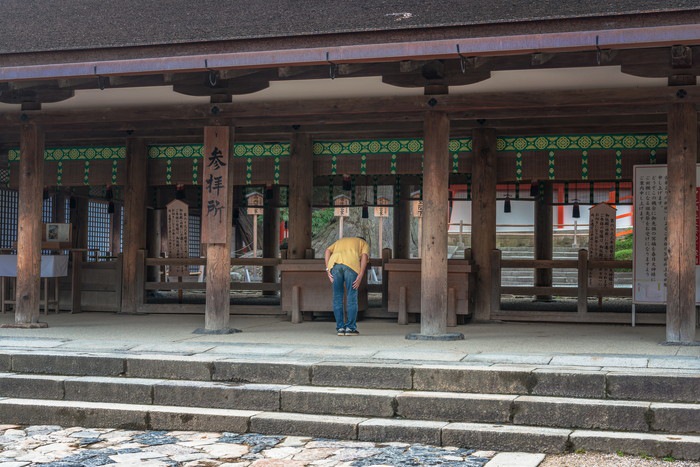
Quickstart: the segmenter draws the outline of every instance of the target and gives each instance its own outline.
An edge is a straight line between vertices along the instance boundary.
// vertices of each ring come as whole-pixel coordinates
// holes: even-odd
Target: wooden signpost
[[[252,192],[246,196],[247,204],[247,214],[253,216],[253,258],[257,257],[258,231],[258,216],[263,214],[264,209],[263,206],[264,203],[262,194],[258,192]]]
[[[379,249],[378,247],[379,257],[382,253],[383,243],[383,230],[384,218],[389,218],[389,207],[390,203],[387,198],[377,198],[377,205],[374,209],[374,216],[379,219],[378,226],[378,241]]]
[[[606,203],[601,203],[591,207],[589,215],[589,260],[613,260],[615,252],[616,214],[616,209]],[[614,270],[610,269],[594,268],[589,270],[589,287],[596,288],[612,288],[614,285]],[[599,306],[602,306],[602,296],[599,294]]]
[[[421,255],[421,250],[420,246],[422,241],[422,222],[423,206],[423,202],[420,198],[420,192],[414,192],[410,197],[416,199],[411,202],[411,206],[412,216],[418,219],[418,257],[422,256]]]
[[[334,216],[339,218],[339,238],[343,238],[343,221],[345,217],[349,217],[349,212],[350,198],[346,195],[340,195],[334,198]]]
[[[167,218],[167,248],[169,258],[185,258],[189,257],[189,207],[185,202],[176,199],[167,204],[166,208]],[[170,265],[168,273],[169,277],[177,277],[177,282],[182,282],[182,277],[190,275],[186,265]],[[183,290],[178,288],[178,301],[182,304],[183,294]]]

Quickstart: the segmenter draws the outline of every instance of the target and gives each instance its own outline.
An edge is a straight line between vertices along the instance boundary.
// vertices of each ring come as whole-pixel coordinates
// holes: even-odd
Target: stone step
[[[442,420],[623,431],[700,433],[700,403],[660,403],[641,400],[627,401],[584,398],[449,392],[353,388],[322,386],[300,386],[245,383],[223,383],[200,381],[167,380],[115,377],[0,374],[0,397],[12,397],[20,395],[26,398],[109,403],[211,408],[356,416],[395,417],[418,420]]]
[[[558,453],[573,450],[588,450],[637,454],[644,452],[653,456],[672,456],[678,459],[700,459],[700,436],[609,431],[597,431],[527,426],[386,418],[316,415],[308,414],[169,406],[7,398],[0,400],[0,418],[5,423],[99,427],[140,430],[224,431],[242,433],[280,434],[381,442],[401,442],[498,450],[550,453]]]
[[[252,358],[248,360],[234,360],[226,356],[136,355],[99,355],[17,352],[0,353],[0,371],[6,372],[0,380],[0,389],[6,380],[16,388],[11,396],[40,390],[33,386],[45,386],[61,394],[68,389],[76,393],[87,391],[90,386],[100,386],[99,380],[82,380],[70,376],[117,377],[122,381],[136,378],[137,384],[146,395],[154,385],[167,383],[153,380],[168,380],[171,385],[178,381],[215,383],[220,382],[244,384],[377,389],[544,396],[661,402],[700,403],[700,376],[695,365],[686,370],[665,370],[662,360],[654,363],[655,368],[646,368],[647,360],[620,356],[580,357],[563,355],[548,357],[539,364],[528,360],[523,364],[495,364],[487,360],[469,361],[441,364],[425,362],[399,363],[318,362],[286,361],[281,357],[274,361]],[[31,377],[36,375],[46,375],[39,385]]]

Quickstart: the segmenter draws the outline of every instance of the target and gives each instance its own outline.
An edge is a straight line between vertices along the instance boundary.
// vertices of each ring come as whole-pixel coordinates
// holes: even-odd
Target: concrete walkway
[[[50,327],[43,329],[0,329],[0,350],[63,352],[133,353],[211,356],[213,360],[222,356],[254,359],[343,360],[385,362],[441,362],[445,363],[542,365],[586,367],[592,369],[634,368],[651,370],[664,369],[700,372],[700,346],[681,346],[663,345],[665,330],[663,326],[586,325],[574,324],[514,323],[469,324],[449,329],[465,334],[464,341],[436,342],[405,340],[404,335],[421,330],[419,323],[403,326],[383,320],[366,320],[359,323],[360,336],[336,336],[333,322],[318,320],[295,325],[278,317],[232,317],[231,325],[243,332],[226,335],[202,335],[191,332],[205,324],[203,315],[122,315],[107,313],[64,314],[40,316]],[[14,322],[13,313],[0,314],[0,324]]]

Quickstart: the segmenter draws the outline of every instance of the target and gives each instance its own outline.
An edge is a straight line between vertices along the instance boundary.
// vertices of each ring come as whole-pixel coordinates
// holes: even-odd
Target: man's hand
[[[334,282],[334,280],[331,270],[328,270],[326,271],[329,279],[332,284]]]
[[[354,282],[353,281],[352,288],[355,289],[359,289],[359,287],[362,281],[363,275],[364,274],[359,274]]]

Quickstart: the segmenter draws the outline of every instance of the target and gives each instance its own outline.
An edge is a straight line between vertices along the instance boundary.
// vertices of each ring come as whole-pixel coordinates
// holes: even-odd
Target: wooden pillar
[[[553,199],[553,186],[551,182],[545,182],[543,191],[537,198],[535,202],[534,225],[534,259],[539,260],[551,260],[553,257],[553,212],[551,203]],[[535,269],[535,286],[552,287],[552,269]],[[552,295],[537,295],[535,300],[552,301]]]
[[[450,122],[446,112],[426,112],[424,123],[423,190],[423,217],[425,229],[421,236],[421,330],[419,335],[409,334],[408,339],[448,340],[463,339],[463,335],[457,333],[447,334],[448,310],[448,295],[447,278],[448,274],[447,251],[449,203],[449,176],[450,172],[449,143]]]
[[[163,232],[166,230],[163,227],[163,219],[165,216],[165,209],[149,209],[147,212],[147,235],[146,246],[148,253],[148,257],[156,258],[161,257]],[[160,266],[148,266],[146,273],[147,281],[152,282],[159,282],[162,280],[160,270]]]
[[[393,216],[394,252],[394,258],[401,259],[409,259],[411,248],[411,217],[410,186],[406,183],[401,183],[400,188],[400,193],[396,189],[394,194],[396,201]]]
[[[491,316],[491,251],[496,248],[496,130],[485,128],[473,130],[472,223],[472,250],[475,263],[478,269],[475,291],[476,306],[474,319],[478,321],[490,320]]]
[[[268,200],[263,212],[263,258],[279,258],[279,228],[280,224],[279,211],[280,189],[278,185],[271,187],[272,193],[272,198]],[[268,283],[278,283],[278,272],[276,266],[263,266],[262,281]],[[277,295],[277,291],[263,291],[263,295]]]
[[[204,128],[204,147],[205,167],[209,167],[205,173],[205,184],[203,188],[203,211],[202,216],[203,240],[207,245],[206,267],[207,271],[205,317],[205,327],[194,332],[209,333],[230,333],[238,331],[229,328],[230,308],[230,292],[231,242],[233,214],[233,188],[232,183],[233,165],[230,156],[233,150],[234,133],[233,128],[226,126],[210,126]],[[214,177],[222,177],[224,189],[215,195],[213,190],[209,189],[206,181],[209,172]],[[214,211],[210,204],[223,208],[219,211]],[[215,162],[213,158],[219,157],[221,164]]]
[[[88,221],[89,199],[87,196],[71,196],[74,202],[71,202],[70,215],[72,234],[72,243],[74,248],[81,249],[87,249],[88,241]]]
[[[111,216],[111,222],[110,243],[111,255],[116,257],[120,253],[121,247],[121,228],[122,210],[120,204],[114,202],[114,212]]]
[[[21,127],[20,154],[18,219],[16,300],[15,325],[26,327],[38,327],[40,296],[40,280],[42,223],[44,150],[44,132],[35,124],[26,124]]]
[[[128,138],[126,142],[126,169],[124,189],[124,231],[122,273],[122,304],[120,312],[125,313],[138,313],[140,304],[140,298],[144,295],[139,289],[137,277],[144,272],[138,271],[145,266],[139,262],[139,250],[146,249],[146,204],[148,179],[147,174],[147,147],[145,141],[137,138]]]
[[[65,191],[60,191],[55,194],[54,198],[53,207],[53,222],[62,223],[66,223],[66,195]]]
[[[313,152],[312,139],[310,135],[296,132],[292,137],[291,144],[291,157],[289,167],[289,218],[288,225],[289,229],[288,246],[288,259],[304,259],[306,250],[312,248],[311,237],[311,208],[313,189]]]
[[[695,256],[690,253],[695,251],[696,233],[695,219],[696,215],[696,164],[698,160],[698,124],[697,109],[693,103],[671,104],[669,109],[668,120],[668,246],[667,287],[666,340],[670,342],[687,343],[694,341],[696,329],[695,294]]]

